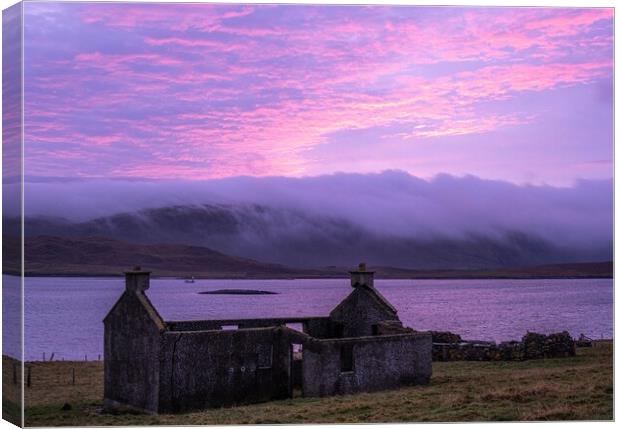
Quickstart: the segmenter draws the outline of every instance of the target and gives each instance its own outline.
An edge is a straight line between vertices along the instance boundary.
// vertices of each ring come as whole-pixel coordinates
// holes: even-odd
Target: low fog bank
[[[350,264],[365,258],[371,263],[416,268],[462,268],[611,259],[613,218],[612,181],[577,181],[573,187],[525,186],[473,177],[438,176],[431,180],[424,180],[399,171],[388,171],[380,174],[340,174],[303,178],[268,177],[264,178],[241,177],[207,181],[179,182],[114,180],[44,181],[26,183],[26,234],[83,235],[102,235],[143,242],[172,242],[207,246],[234,255],[299,266]]]

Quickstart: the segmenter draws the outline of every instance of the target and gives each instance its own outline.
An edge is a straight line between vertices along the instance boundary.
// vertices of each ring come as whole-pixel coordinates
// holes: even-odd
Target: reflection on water
[[[375,280],[375,286],[395,305],[404,324],[420,330],[450,330],[470,339],[501,341],[520,338],[527,330],[545,333],[567,330],[575,337],[582,333],[592,337],[613,337],[613,283],[612,279],[567,280]],[[308,280],[196,280],[195,284],[174,279],[154,279],[147,293],[165,320],[240,318],[285,316],[325,316],[351,289],[347,279]],[[26,359],[35,360],[54,353],[57,359],[97,359],[103,348],[103,318],[123,291],[123,278],[25,278],[25,325]],[[274,295],[200,295],[197,291],[224,289],[257,289],[278,292]]]

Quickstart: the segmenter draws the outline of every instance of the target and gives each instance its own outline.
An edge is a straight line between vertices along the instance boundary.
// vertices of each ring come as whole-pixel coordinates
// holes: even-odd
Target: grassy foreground
[[[294,423],[412,422],[425,421],[445,422],[478,421],[557,420],[613,420],[613,348],[611,342],[598,342],[593,349],[578,349],[578,356],[571,358],[541,360],[521,362],[434,362],[431,384],[381,392],[323,398],[300,398],[254,405],[175,415],[105,414],[101,409],[103,368],[101,362],[55,362],[33,363],[31,388],[26,388],[26,426],[111,425],[176,425]],[[71,367],[76,370],[76,385],[72,384]],[[72,406],[70,410],[60,410],[66,402]]]

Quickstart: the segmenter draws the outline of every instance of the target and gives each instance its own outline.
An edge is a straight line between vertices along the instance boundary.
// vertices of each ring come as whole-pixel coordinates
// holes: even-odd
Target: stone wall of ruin
[[[574,356],[576,344],[568,332],[562,332],[548,335],[529,333],[524,336],[521,341],[513,341],[500,343],[463,341],[458,335],[451,337],[447,335],[435,336],[435,339],[442,339],[451,338],[456,340],[452,342],[433,342],[433,361],[473,360],[480,361],[517,361],[533,359]]]
[[[280,328],[258,328],[223,331],[204,331],[190,332],[170,331],[164,333],[162,343],[160,383],[160,412],[176,412],[260,402],[289,397],[291,360],[290,344]]]
[[[150,412],[157,412],[159,404],[159,370],[160,330],[151,318],[145,306],[140,302],[141,296],[133,292],[125,292],[114,308],[112,317],[105,318],[104,327],[104,406],[108,409],[113,409],[121,407],[133,408]]]
[[[313,348],[304,348],[303,359],[303,396],[322,396],[382,390],[407,385],[428,383],[432,372],[431,361],[431,336],[424,334],[398,335],[322,340],[313,343]],[[350,370],[343,369],[343,356],[351,352],[352,362]]]

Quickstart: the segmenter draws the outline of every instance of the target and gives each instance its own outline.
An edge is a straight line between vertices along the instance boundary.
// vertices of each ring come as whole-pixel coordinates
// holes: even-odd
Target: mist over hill
[[[130,181],[126,180],[44,181],[27,183],[26,235],[48,235],[69,237],[102,236],[142,244],[170,243],[203,246],[234,256],[298,267],[351,266],[362,260],[375,264],[417,269],[459,268],[472,269],[568,262],[611,260],[612,256],[612,181],[581,181],[570,187],[522,186],[506,182],[485,180],[470,176],[461,178],[443,175],[431,180],[423,180],[402,172],[389,171],[379,174],[342,174],[294,179],[279,177],[257,178],[244,177],[197,182]]]

